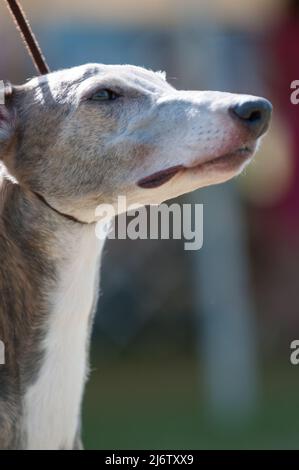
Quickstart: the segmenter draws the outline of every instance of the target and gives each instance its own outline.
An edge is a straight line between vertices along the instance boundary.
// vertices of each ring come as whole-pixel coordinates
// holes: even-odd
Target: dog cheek
[[[146,143],[134,144],[131,148],[126,148],[124,154],[126,158],[122,158],[121,165],[123,168],[123,174],[127,175],[126,177],[125,186],[131,186],[131,184],[135,185],[140,178],[144,177],[159,165],[158,161],[159,159],[159,155],[158,148],[154,145]]]
[[[139,168],[138,169],[143,167],[147,163],[149,163],[150,158],[154,155],[155,151],[155,147],[153,145],[145,144],[138,144],[133,147],[133,151],[135,167]]]

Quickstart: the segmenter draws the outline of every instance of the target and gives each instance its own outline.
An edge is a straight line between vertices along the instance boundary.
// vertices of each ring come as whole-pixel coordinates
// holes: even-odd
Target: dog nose
[[[241,103],[234,106],[231,110],[234,116],[241,120],[244,125],[254,133],[256,137],[258,137],[265,133],[269,125],[272,111],[272,107],[271,103],[267,99],[260,99],[252,100]]]

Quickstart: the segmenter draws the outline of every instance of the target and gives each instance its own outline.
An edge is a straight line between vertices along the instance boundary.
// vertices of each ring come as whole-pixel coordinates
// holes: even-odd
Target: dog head
[[[53,208],[86,222],[95,221],[95,208],[102,203],[115,203],[118,195],[126,196],[130,203],[143,204],[155,204],[201,187],[225,181],[240,173],[256,150],[259,139],[267,130],[271,114],[271,105],[267,100],[250,96],[216,92],[176,90],[167,82],[163,73],[157,73],[135,66],[90,64],[56,72],[30,80],[25,85],[14,87],[7,92],[6,103],[0,106],[0,156],[11,174],[22,186],[42,196]]]

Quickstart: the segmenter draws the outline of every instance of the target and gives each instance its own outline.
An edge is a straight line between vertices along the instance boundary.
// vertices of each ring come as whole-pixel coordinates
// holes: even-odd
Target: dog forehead
[[[79,85],[87,79],[104,77],[106,75],[115,78],[123,79],[131,83],[138,82],[142,80],[158,84],[166,83],[166,73],[159,71],[155,72],[151,70],[142,67],[130,65],[117,65],[95,64],[86,64],[79,66],[54,72],[47,75],[33,78],[28,84],[30,86],[39,86],[42,88],[48,87],[55,89],[63,87],[72,87]]]
[[[134,80],[134,78],[138,79],[145,79],[155,81],[166,81],[166,76],[165,72],[157,71],[157,72],[143,67],[132,65],[121,65],[113,64],[109,65],[105,64],[86,64],[81,66],[75,67],[61,72],[66,73],[70,81],[75,80],[79,80],[83,81],[88,78],[93,77],[102,76],[106,74],[111,76],[129,79]]]
[[[111,65],[92,63],[67,69],[59,70],[43,76],[34,77],[24,85],[25,90],[33,92],[34,101],[41,104],[49,102],[68,103],[76,102],[77,96],[77,90],[81,89],[85,82],[95,82],[106,77],[112,80],[112,84],[119,80],[125,84],[132,86],[136,85],[136,87],[151,90],[159,88],[171,87],[166,80],[165,72],[157,72],[137,66],[131,65]]]

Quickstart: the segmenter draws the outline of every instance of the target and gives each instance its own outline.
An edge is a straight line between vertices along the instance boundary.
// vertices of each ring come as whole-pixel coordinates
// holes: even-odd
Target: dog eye
[[[118,98],[120,96],[111,90],[107,89],[101,89],[92,95],[90,99],[93,101],[112,101]]]

